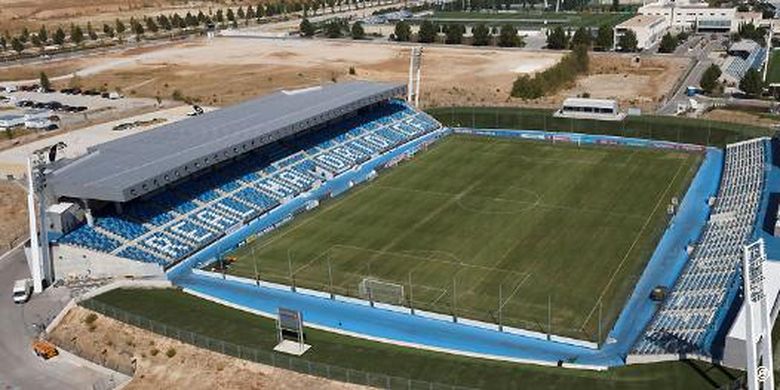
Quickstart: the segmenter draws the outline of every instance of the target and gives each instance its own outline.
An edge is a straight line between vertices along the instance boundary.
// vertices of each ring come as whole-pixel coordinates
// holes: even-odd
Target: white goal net
[[[373,278],[365,278],[359,283],[358,292],[361,298],[376,302],[379,302],[398,305],[404,303],[404,286],[400,284],[378,280]]]

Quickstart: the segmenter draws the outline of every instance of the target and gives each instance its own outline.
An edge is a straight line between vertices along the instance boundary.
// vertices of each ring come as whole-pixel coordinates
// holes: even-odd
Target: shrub
[[[168,358],[172,358],[176,355],[177,351],[173,348],[169,348],[165,353]]]

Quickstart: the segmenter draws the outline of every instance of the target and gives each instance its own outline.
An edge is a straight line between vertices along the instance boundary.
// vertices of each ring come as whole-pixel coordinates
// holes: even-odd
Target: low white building
[[[639,8],[638,13],[642,15],[653,16],[660,16],[664,17],[667,23],[668,27],[680,30],[690,30],[704,32],[720,32],[724,33],[737,31],[740,23],[737,17],[737,7],[710,8],[706,2],[694,2],[687,0],[680,0],[676,1],[668,0],[660,0],[654,3],[648,4]]]
[[[619,44],[620,39],[628,31],[633,31],[637,39],[637,48],[641,50],[646,49],[658,43],[669,28],[665,18],[661,16],[649,15],[637,15],[615,26],[613,30],[614,36],[613,47],[614,51],[620,49]]]
[[[615,100],[607,99],[577,98],[566,98],[562,104],[562,108],[554,113],[554,117],[559,117],[579,119],[591,119],[600,120],[619,121],[625,118],[625,113],[620,112],[618,104]]]

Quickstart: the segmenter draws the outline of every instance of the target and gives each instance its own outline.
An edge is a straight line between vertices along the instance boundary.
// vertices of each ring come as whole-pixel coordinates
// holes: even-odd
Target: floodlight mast
[[[407,90],[407,102],[414,105],[415,107],[419,107],[419,100],[421,77],[421,68],[422,54],[423,48],[420,46],[411,48],[409,74],[409,78]]]
[[[47,208],[45,191],[47,183],[47,169],[56,159],[57,153],[66,147],[66,143],[60,142],[53,145],[34,150],[28,158],[28,207],[30,238],[30,258],[28,263],[33,281],[33,291],[40,294],[46,286],[51,284],[53,280],[53,267],[50,254],[48,235],[48,226],[46,222],[46,212]],[[36,219],[36,196],[37,200],[38,214]],[[40,225],[40,234],[39,232],[38,225]]]
[[[763,238],[743,247],[742,268],[746,333],[745,331],[746,365],[749,390],[774,390],[773,355],[772,351],[771,326],[769,318],[769,309],[764,290],[764,283],[763,266],[766,260],[766,256]]]

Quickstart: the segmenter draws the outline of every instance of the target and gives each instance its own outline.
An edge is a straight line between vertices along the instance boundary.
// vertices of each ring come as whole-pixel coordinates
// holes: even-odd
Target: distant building
[[[718,32],[725,33],[734,32],[738,31],[739,21],[736,16],[737,12],[737,7],[710,8],[706,2],[694,2],[687,0],[659,0],[659,1],[640,7],[637,13],[644,15],[661,16],[665,18],[668,27],[680,30],[691,30],[701,32]]]
[[[562,108],[554,113],[554,117],[559,117],[579,119],[591,119],[600,120],[619,121],[625,118],[625,113],[620,112],[616,100],[606,99],[576,98],[566,98],[562,104]]]
[[[668,26],[664,17],[652,15],[637,15],[615,26],[613,30],[614,38],[613,49],[617,50],[620,49],[618,45],[620,38],[628,31],[633,31],[637,39],[637,48],[641,50],[646,49],[658,43],[668,29]]]

